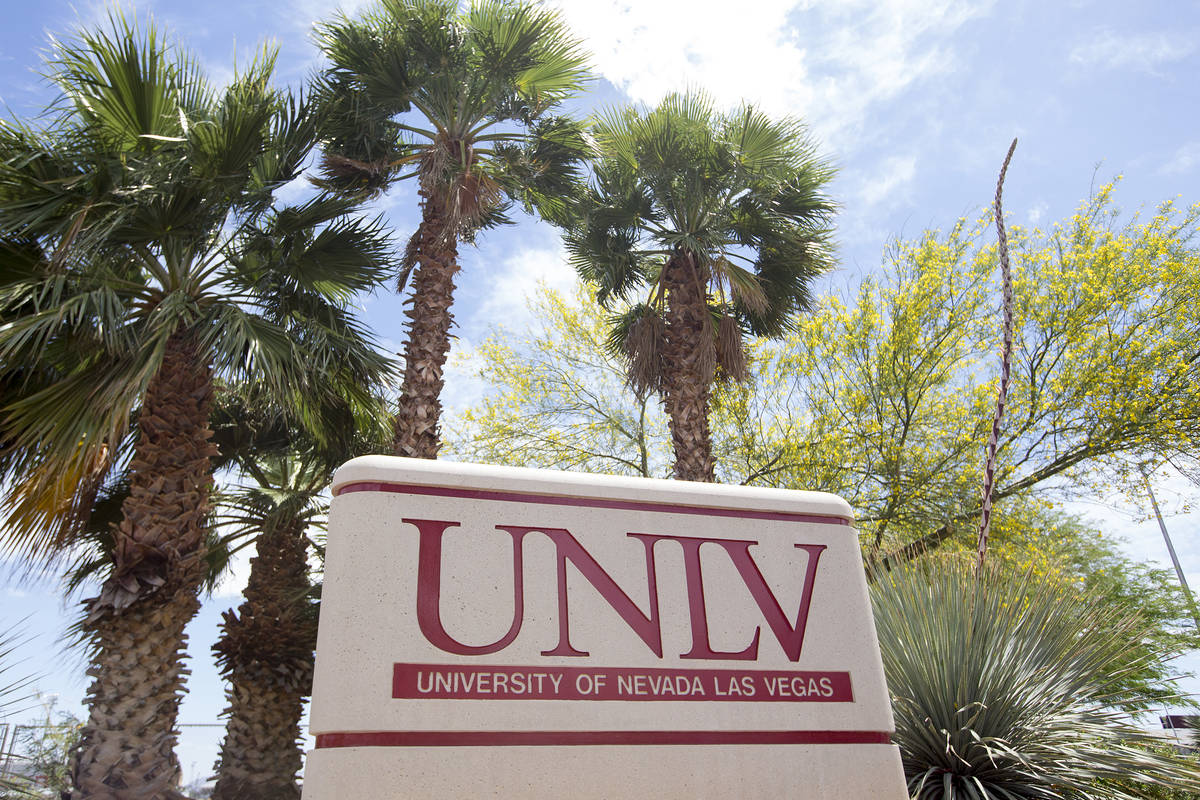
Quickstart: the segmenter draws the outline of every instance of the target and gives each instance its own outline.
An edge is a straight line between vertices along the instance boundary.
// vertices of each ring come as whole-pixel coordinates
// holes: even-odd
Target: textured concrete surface
[[[363,796],[444,797],[845,797],[905,797],[897,749],[885,742],[892,722],[854,529],[846,503],[831,495],[371,457],[347,463],[335,476],[311,721],[317,744],[306,769],[305,800]]]

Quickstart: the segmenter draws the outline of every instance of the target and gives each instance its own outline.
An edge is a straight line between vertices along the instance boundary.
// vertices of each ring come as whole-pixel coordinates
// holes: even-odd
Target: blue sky
[[[1012,137],[1021,139],[1006,185],[1005,208],[1017,223],[1047,223],[1070,214],[1094,182],[1124,175],[1117,202],[1131,212],[1179,195],[1184,203],[1200,202],[1200,45],[1200,4],[1170,0],[1133,3],[1108,0],[1026,0],[954,2],[947,0],[566,0],[556,3],[593,53],[598,80],[585,105],[654,101],[672,89],[704,87],[723,106],[750,99],[773,113],[800,115],[840,170],[831,191],[842,207],[838,223],[840,269],[825,279],[825,289],[839,289],[876,269],[889,238],[950,226],[959,215],[973,215],[990,201],[999,164]],[[196,53],[216,83],[231,77],[235,56],[245,63],[259,43],[273,40],[280,48],[278,79],[296,85],[320,63],[309,34],[313,21],[329,17],[337,4],[310,0],[288,3],[248,0],[201,3],[162,0],[125,4],[143,18],[151,15]],[[476,342],[497,324],[520,328],[526,295],[540,280],[564,289],[573,283],[554,231],[528,222],[483,236],[477,248],[464,247],[455,313],[460,344]],[[74,26],[103,20],[106,6],[82,0],[4,1],[0,37],[0,98],[9,114],[30,118],[52,95],[37,73],[49,34],[66,35]],[[78,656],[63,655],[56,642],[73,610],[62,608],[52,581],[0,586],[0,626],[22,620],[36,639],[29,649],[28,670],[42,673],[41,690],[60,694],[64,707],[78,708],[84,688]],[[180,721],[214,724],[224,697],[207,653],[222,609],[235,604],[244,568],[210,601],[192,627],[193,676]],[[1085,500],[1071,506],[1127,539],[1137,557],[1164,562],[1166,549],[1147,510],[1116,497]],[[1200,514],[1185,512],[1200,492],[1177,476],[1162,475],[1160,500],[1194,587],[1200,588]],[[215,755],[220,728],[185,729],[179,757],[189,779],[207,772]],[[399,302],[383,294],[365,301],[367,317],[394,351],[403,339]],[[401,185],[378,204],[403,241],[418,220],[414,190]],[[467,403],[479,388],[450,378],[450,405]]]

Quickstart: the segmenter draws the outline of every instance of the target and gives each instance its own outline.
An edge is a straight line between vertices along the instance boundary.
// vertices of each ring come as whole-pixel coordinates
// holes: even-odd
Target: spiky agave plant
[[[1157,739],[1134,726],[1117,704],[1125,700],[1125,672],[1137,668],[1124,657],[1132,644],[1143,642],[1148,623],[1119,607],[1107,606],[1073,586],[992,566],[981,569],[977,580],[970,563],[921,563],[883,574],[871,587],[875,618],[896,724],[895,742],[899,745],[911,795],[918,800],[1040,800],[1083,797],[1107,800],[1141,797],[1146,786],[1200,791],[1200,777],[1191,761],[1157,750]]]

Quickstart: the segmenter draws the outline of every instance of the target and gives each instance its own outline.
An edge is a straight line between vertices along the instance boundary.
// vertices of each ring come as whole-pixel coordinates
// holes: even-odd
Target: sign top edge
[[[334,495],[350,484],[373,483],[483,490],[575,498],[628,501],[708,508],[795,513],[842,518],[852,524],[853,513],[848,503],[837,495],[821,492],[707,483],[444,461],[374,455],[356,458],[342,465],[333,476],[331,488]]]

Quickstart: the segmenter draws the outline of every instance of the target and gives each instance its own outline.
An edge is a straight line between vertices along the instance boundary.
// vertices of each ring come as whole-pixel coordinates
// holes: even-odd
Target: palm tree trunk
[[[449,333],[453,318],[450,310],[453,300],[454,278],[459,268],[457,262],[457,240],[455,234],[447,229],[449,222],[439,202],[426,194],[423,206],[423,219],[409,246],[417,261],[414,279],[412,306],[406,313],[410,319],[408,340],[405,349],[406,369],[394,424],[393,454],[400,456],[435,459],[440,446],[439,425],[441,411],[440,394],[444,385],[443,371],[450,345]]]
[[[161,365],[150,382],[138,421],[139,433],[131,466],[131,493],[122,506],[123,521],[114,529],[114,567],[98,596],[88,602],[86,624],[94,645],[88,701],[90,712],[73,764],[74,799],[178,798],[179,768],[174,755],[178,706],[184,690],[185,627],[199,607],[198,592],[204,573],[204,540],[211,476],[210,457],[215,453],[208,424],[212,395],[211,368],[199,361],[194,344],[186,334],[177,333],[169,339]]]
[[[213,796],[214,800],[297,800],[301,795],[295,779],[301,766],[300,721],[311,685],[317,621],[305,601],[309,587],[304,520],[295,520],[260,536],[243,604],[237,610],[224,613],[224,633],[213,649],[224,675],[230,682],[226,715],[230,717],[218,764],[218,777]]]
[[[714,471],[709,424],[709,403],[715,367],[715,354],[709,310],[703,289],[706,280],[692,256],[684,252],[673,255],[665,266],[663,280],[667,288],[667,299],[663,351],[663,396],[670,427],[675,457],[674,478],[682,480],[714,482]]]

